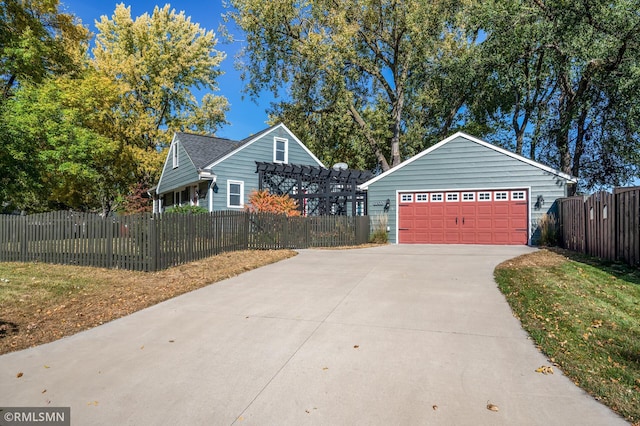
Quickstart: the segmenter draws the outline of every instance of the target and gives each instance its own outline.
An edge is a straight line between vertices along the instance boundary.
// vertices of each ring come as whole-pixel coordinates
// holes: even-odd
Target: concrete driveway
[[[357,424],[378,425],[609,425],[627,423],[579,389],[561,373],[546,376],[533,370],[549,363],[523,331],[494,282],[492,272],[498,262],[535,250],[527,247],[431,246],[390,246],[353,250],[303,250],[298,256],[204,288],[99,327],[53,343],[0,357],[0,406],[71,406],[72,425],[353,425]],[[500,408],[497,412],[487,410],[488,402]]]

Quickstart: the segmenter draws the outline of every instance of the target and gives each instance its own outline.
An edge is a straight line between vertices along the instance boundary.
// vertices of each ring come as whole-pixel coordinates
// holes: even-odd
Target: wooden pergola
[[[372,172],[349,169],[329,169],[315,166],[260,162],[256,162],[259,179],[259,189],[280,195],[287,194],[297,201],[299,208],[304,216],[332,215],[366,215],[366,192],[358,190],[358,186],[373,177]]]

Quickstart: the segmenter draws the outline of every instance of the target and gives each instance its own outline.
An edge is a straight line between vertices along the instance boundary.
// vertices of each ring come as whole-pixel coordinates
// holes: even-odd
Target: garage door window
[[[491,192],[482,192],[478,193],[478,200],[481,201],[491,201]]]
[[[420,193],[416,194],[416,202],[428,202],[428,194],[426,193]]]
[[[458,201],[459,199],[459,193],[447,193],[447,201]]]
[[[508,200],[508,193],[506,192],[496,192],[495,195],[495,200],[498,201],[504,201]]]
[[[413,194],[402,194],[401,197],[401,202],[413,202]]]
[[[525,200],[525,192],[523,191],[514,191],[511,193],[512,199],[513,200]]]
[[[465,201],[475,201],[475,193],[473,192],[465,192],[467,193],[462,193],[462,200]]]
[[[443,194],[441,193],[432,193],[431,196],[431,201],[434,202],[442,202],[443,200]]]

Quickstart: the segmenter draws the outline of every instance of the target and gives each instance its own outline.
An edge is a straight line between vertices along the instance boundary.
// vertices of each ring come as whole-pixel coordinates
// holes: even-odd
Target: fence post
[[[249,240],[250,242],[249,236],[250,238],[250,213],[248,212],[244,212],[244,217],[243,226],[244,224],[243,235],[244,240],[243,242],[244,250],[247,250],[251,248],[256,248],[254,247],[250,247]]]
[[[147,269],[154,272],[158,270],[158,245],[156,228],[156,224],[157,214],[153,214],[147,219],[148,248],[149,258],[147,262]]]
[[[19,235],[21,235],[20,248],[20,260],[24,262],[28,261],[27,251],[28,251],[27,218],[27,216],[20,216],[18,222],[19,226],[21,227]]]
[[[110,216],[105,216],[103,220],[104,220],[105,230],[104,236],[106,245],[106,268],[113,268],[115,263],[113,256],[113,247],[115,235],[114,234],[114,230],[115,224]]]

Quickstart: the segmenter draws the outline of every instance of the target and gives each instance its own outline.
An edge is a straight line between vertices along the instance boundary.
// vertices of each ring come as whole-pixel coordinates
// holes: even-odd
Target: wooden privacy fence
[[[565,248],[605,259],[623,261],[633,266],[640,266],[640,186],[630,188],[615,188],[613,193],[603,192],[596,193],[587,198],[583,197],[571,197],[558,200],[560,235],[562,243]]]
[[[216,212],[208,214],[178,214],[117,216],[106,218],[93,214],[62,211],[24,216],[0,216],[0,261],[42,262],[147,271],[155,271],[226,252],[250,249],[266,249],[328,247],[363,244],[369,240],[369,218],[340,216],[298,217],[288,218],[282,215],[260,214],[241,212]]]

